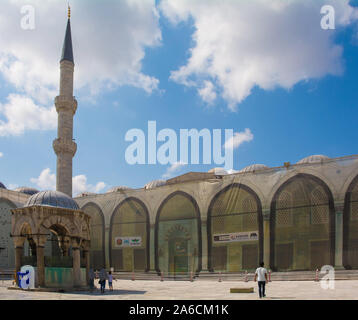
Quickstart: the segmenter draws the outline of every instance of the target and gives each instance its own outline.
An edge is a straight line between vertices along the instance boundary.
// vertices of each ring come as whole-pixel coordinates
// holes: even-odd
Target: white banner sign
[[[250,241],[254,241],[258,240],[258,235],[259,235],[258,231],[251,231],[249,232],[232,233],[226,234],[214,234],[213,237],[213,241],[217,243],[224,242],[237,242]]]
[[[115,246],[118,247],[137,247],[142,245],[142,239],[139,235],[138,237],[116,237],[115,240]]]

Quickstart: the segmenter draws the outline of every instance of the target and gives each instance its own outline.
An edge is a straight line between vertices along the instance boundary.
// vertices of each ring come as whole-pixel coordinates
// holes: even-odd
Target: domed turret
[[[153,189],[161,186],[166,185],[166,181],[164,180],[155,180],[153,181],[152,181],[146,184],[144,188],[148,190],[149,189]]]
[[[36,206],[48,206],[75,210],[79,210],[79,206],[78,205],[72,198],[61,192],[55,191],[43,191],[31,196],[25,205],[25,207]]]
[[[219,176],[222,175],[226,175],[229,173],[223,168],[213,168],[209,170],[208,173],[212,173]]]
[[[20,187],[13,190],[15,191],[23,193],[30,195],[33,195],[40,192],[40,191],[34,188],[26,187]]]
[[[249,166],[248,166],[238,172],[242,173],[247,172],[252,172],[270,168],[265,165],[261,164],[254,164]]]
[[[297,164],[302,164],[313,163],[322,162],[326,160],[330,159],[330,158],[324,155],[312,155],[305,158],[304,158],[297,162]]]
[[[126,186],[115,186],[117,187],[113,187],[109,189],[106,193],[120,192],[123,191],[132,189]]]

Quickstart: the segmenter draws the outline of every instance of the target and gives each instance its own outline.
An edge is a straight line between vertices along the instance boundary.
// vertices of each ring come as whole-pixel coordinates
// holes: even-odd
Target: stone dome
[[[33,195],[40,192],[40,191],[34,188],[28,187],[20,187],[13,190],[15,191],[23,193],[30,195]]]
[[[96,195],[96,193],[88,192],[83,192],[79,194],[78,193],[77,197],[84,197],[89,196]]]
[[[249,166],[248,166],[243,169],[239,171],[240,173],[249,172],[257,171],[269,168],[266,165],[262,164],[254,164]]]
[[[4,184],[0,182],[0,189],[7,189]]]
[[[126,190],[128,190],[132,189],[126,186],[115,186],[117,187],[110,188],[106,193],[118,192]]]
[[[152,181],[148,183],[143,187],[146,189],[151,189],[156,188],[161,186],[166,185],[166,181],[164,180],[155,180],[153,181]]]
[[[43,191],[33,195],[30,197],[25,205],[25,207],[36,206],[48,206],[75,210],[79,210],[79,206],[78,205],[72,198],[65,194],[61,192],[55,191]]]
[[[297,162],[297,164],[302,164],[313,163],[322,162],[322,161],[330,159],[330,158],[324,155],[312,155],[307,157],[306,157]]]
[[[208,173],[214,173],[216,175],[226,175],[229,173],[223,168],[213,168],[209,170]]]

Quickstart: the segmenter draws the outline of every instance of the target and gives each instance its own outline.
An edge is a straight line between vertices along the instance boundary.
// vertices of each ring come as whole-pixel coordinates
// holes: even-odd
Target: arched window
[[[90,237],[91,241],[90,248],[90,262],[91,268],[96,269],[94,270],[99,270],[105,266],[105,235],[104,216],[102,211],[98,205],[94,203],[88,203],[81,209],[91,217],[90,224]]]
[[[244,270],[252,270],[256,268],[263,256],[262,247],[263,243],[262,226],[262,215],[261,204],[256,194],[249,188],[240,184],[232,184],[219,192],[212,200],[209,208],[208,219],[208,263],[210,271],[236,272]]]
[[[156,267],[157,271],[176,276],[186,275],[190,272],[199,272],[201,269],[201,233],[200,214],[198,206],[195,200],[189,195],[183,192],[175,192],[166,198],[161,205],[158,211],[156,219],[156,232],[155,237],[156,243],[155,247]]]
[[[343,229],[344,231],[343,240],[344,238],[343,249],[344,253],[343,257],[344,261],[343,262],[344,266],[348,269],[358,269],[358,209],[358,175],[353,181],[347,191],[345,198],[344,216],[343,217],[344,225]]]
[[[149,271],[149,213],[143,202],[135,198],[129,198],[125,200],[115,209],[111,219],[110,234],[110,263],[115,271]]]
[[[334,210],[332,194],[326,184],[319,179],[313,176],[304,174],[299,174],[292,178],[282,185],[276,193],[271,208],[271,267],[275,270],[281,271],[294,270],[314,270],[319,269],[324,265],[334,265],[334,243],[335,239],[334,222]]]

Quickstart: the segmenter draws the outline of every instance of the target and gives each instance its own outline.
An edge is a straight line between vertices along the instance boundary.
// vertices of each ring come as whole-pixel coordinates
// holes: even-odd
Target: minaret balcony
[[[58,96],[55,99],[55,104],[57,112],[69,112],[69,111],[75,114],[77,107],[78,104],[76,99],[74,98],[76,97]]]
[[[73,158],[77,150],[77,144],[73,141],[69,140],[65,140],[61,138],[59,138],[53,141],[53,148],[56,154],[56,155],[63,154],[71,154]]]

